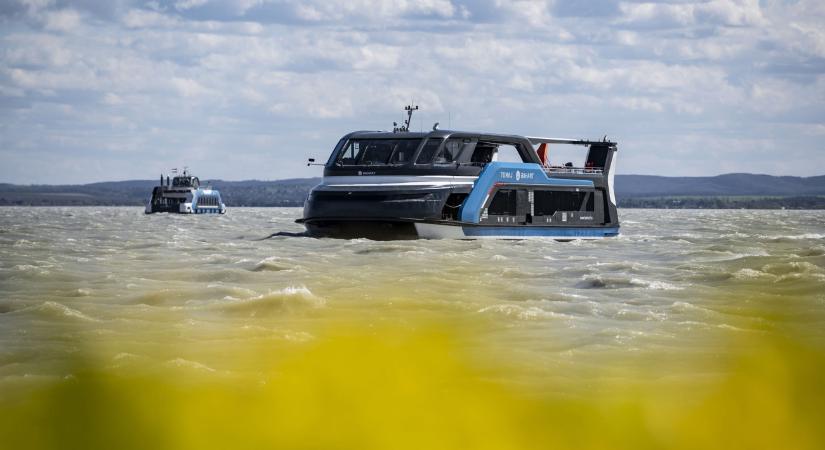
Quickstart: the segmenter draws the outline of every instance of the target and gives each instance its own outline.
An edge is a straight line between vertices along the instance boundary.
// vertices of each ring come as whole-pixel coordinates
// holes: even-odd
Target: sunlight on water
[[[825,388],[825,239],[822,213],[751,211],[623,211],[623,236],[602,242],[462,241],[373,242],[280,238],[257,240],[277,231],[297,231],[295,209],[233,209],[224,217],[145,216],[131,208],[0,209],[0,435],[7,448],[629,448],[824,448]]]

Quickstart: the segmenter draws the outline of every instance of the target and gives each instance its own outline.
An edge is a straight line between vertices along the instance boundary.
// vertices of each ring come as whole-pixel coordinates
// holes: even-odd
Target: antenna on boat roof
[[[393,130],[394,133],[399,132],[408,132],[411,121],[412,113],[420,108],[416,105],[408,105],[403,109],[407,112],[407,117],[401,126],[399,127],[396,122],[392,122],[394,127]]]

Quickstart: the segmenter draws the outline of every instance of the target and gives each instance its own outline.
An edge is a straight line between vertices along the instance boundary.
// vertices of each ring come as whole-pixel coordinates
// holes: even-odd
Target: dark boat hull
[[[315,237],[323,237],[345,239],[354,239],[363,238],[375,240],[408,240],[420,238],[413,222],[405,221],[377,220],[361,220],[329,218],[321,220],[300,221],[305,227],[309,235]]]

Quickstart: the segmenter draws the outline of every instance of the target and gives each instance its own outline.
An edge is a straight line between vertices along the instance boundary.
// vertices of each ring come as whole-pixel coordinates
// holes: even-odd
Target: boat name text
[[[499,172],[500,179],[505,179],[518,181],[525,180],[531,180],[535,179],[535,172],[515,170],[517,171],[505,171]]]

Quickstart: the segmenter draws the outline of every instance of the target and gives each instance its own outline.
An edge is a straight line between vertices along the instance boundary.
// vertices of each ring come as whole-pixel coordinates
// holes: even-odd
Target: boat
[[[181,175],[176,169],[172,169],[173,177],[161,175],[159,184],[153,188],[152,194],[145,206],[145,214],[165,212],[169,213],[192,214],[223,214],[227,211],[219,191],[210,186],[202,187],[199,178],[190,174],[185,167]]]
[[[437,123],[428,132],[409,132],[409,124],[415,107],[407,105],[407,120],[392,131],[355,131],[341,138],[325,163],[308,163],[324,166],[322,182],[311,190],[304,204],[303,217],[296,221],[305,226],[308,235],[321,237],[388,239],[443,238],[508,238],[599,239],[618,235],[620,227],[613,187],[617,144],[604,138],[600,140],[567,139],[473,132],[440,130]],[[548,158],[551,148],[559,145],[583,147],[582,164],[551,165]]]

